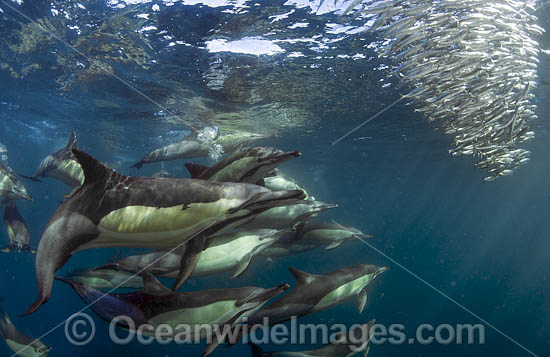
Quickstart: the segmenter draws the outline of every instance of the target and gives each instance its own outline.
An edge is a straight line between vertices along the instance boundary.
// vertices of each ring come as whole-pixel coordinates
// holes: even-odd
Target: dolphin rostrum
[[[262,179],[277,166],[293,157],[297,157],[302,155],[297,151],[284,152],[278,149],[269,147],[254,147],[239,150],[235,152],[211,167],[190,163],[185,164],[192,178],[202,179],[220,182],[230,182],[257,183]]]
[[[233,278],[242,275],[248,267],[253,257],[259,254],[277,241],[281,237],[290,232],[290,230],[259,229],[255,230],[246,230],[216,235],[208,238],[207,248],[200,253],[196,266],[189,277],[198,277],[216,274],[234,269]],[[180,269],[180,263],[186,247],[183,246],[171,252],[165,249],[143,254],[130,256],[96,269],[100,271],[104,269],[116,269],[132,273],[136,273],[147,267],[148,271],[157,276],[169,278],[176,278]]]
[[[29,246],[30,236],[28,228],[23,218],[17,208],[15,201],[7,201],[4,206],[4,216],[3,214],[4,225],[10,241],[10,245],[2,249],[3,252],[10,252],[16,249],[18,252],[27,251],[32,253],[36,252]]]
[[[16,329],[6,312],[0,306],[0,334],[4,339],[7,344],[14,353],[19,356],[30,357],[46,357],[51,348],[44,345],[41,341],[22,333]]]
[[[144,287],[142,291],[131,293],[105,293],[75,281],[57,278],[72,286],[76,293],[103,319],[111,323],[116,316],[124,315],[131,319],[137,330],[141,331],[145,334],[153,334],[156,326],[168,324],[172,329],[174,336],[164,335],[163,338],[175,338],[183,324],[190,328],[190,335],[185,336],[195,341],[207,337],[208,341],[212,341],[207,347],[203,356],[210,354],[221,341],[219,333],[200,328],[197,335],[195,327],[207,325],[212,326],[212,330],[217,326],[223,329],[237,325],[260,309],[272,298],[289,288],[289,284],[283,284],[267,289],[256,287],[227,288],[188,292],[172,292],[146,270],[143,274]],[[122,322],[117,326],[128,329],[134,327]],[[151,328],[143,328],[147,323]]]
[[[84,178],[84,174],[80,165],[74,156],[71,150],[77,149],[77,142],[76,133],[73,131],[67,145],[63,148],[43,159],[32,176],[21,176],[32,180],[40,182],[39,177],[50,177],[55,178],[72,187],[76,187],[82,185]]]
[[[36,257],[36,273],[39,295],[26,314],[32,313],[50,297],[55,273],[71,256],[74,252],[94,248],[109,247],[160,248],[174,248],[188,241],[188,248],[192,258],[182,256],[182,267],[173,289],[179,288],[192,271],[198,254],[204,247],[204,241],[207,236],[241,223],[272,207],[294,203],[304,197],[302,191],[272,191],[256,185],[237,183],[220,183],[202,180],[140,177],[125,176],[109,168],[84,152],[73,150],[74,155],[84,170],[85,178],[84,184],[69,197],[55,212],[46,226],[39,244]]]
[[[248,145],[261,139],[265,139],[273,137],[272,135],[267,135],[255,133],[243,132],[234,132],[236,133],[220,134],[214,141],[201,141],[195,136],[190,137],[183,140],[163,147],[155,150],[146,155],[138,162],[132,166],[139,169],[146,163],[150,163],[162,161],[167,161],[179,159],[197,158],[202,157],[207,157],[212,147],[219,144],[225,152],[232,152],[244,145]]]
[[[314,275],[292,268],[288,268],[296,279],[297,285],[287,294],[253,316],[248,322],[252,325],[263,322],[266,317],[270,326],[290,320],[293,316],[299,317],[325,310],[353,297],[357,298],[359,314],[363,311],[367,301],[366,287],[380,274],[389,268],[360,264],[334,271],[324,275]]]

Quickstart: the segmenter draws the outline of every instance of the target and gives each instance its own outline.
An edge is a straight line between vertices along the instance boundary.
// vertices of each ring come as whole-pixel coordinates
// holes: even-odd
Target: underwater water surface
[[[319,249],[273,260],[255,259],[244,276],[230,280],[231,272],[186,281],[183,291],[244,286],[270,287],[283,283],[296,284],[288,266],[318,275],[356,264],[372,264],[391,268],[367,286],[368,304],[360,315],[354,298],[330,309],[299,319],[300,323],[352,325],[372,320],[384,325],[402,324],[411,338],[419,325],[483,324],[485,343],[372,344],[368,356],[547,356],[550,346],[550,218],[550,143],[548,119],[548,55],[540,53],[538,71],[540,82],[534,92],[538,118],[531,125],[536,138],[521,146],[531,152],[531,161],[512,175],[485,183],[486,172],[475,167],[476,157],[448,155],[453,138],[440,132],[411,103],[400,101],[340,141],[345,134],[398,100],[407,90],[395,76],[387,76],[393,60],[378,56],[375,44],[384,40],[362,28],[366,21],[343,19],[335,14],[330,1],[313,3],[294,1],[151,1],[0,1],[0,6],[0,142],[5,146],[8,164],[16,174],[31,175],[43,158],[65,146],[72,131],[77,132],[79,148],[126,175],[149,176],[163,168],[173,177],[189,177],[183,163],[189,161],[211,166],[211,157],[151,163],[138,170],[130,167],[149,151],[186,138],[196,127],[217,126],[220,131],[245,131],[277,134],[257,145],[300,151],[302,155],[280,165],[280,170],[300,183],[315,199],[339,206],[320,215],[314,220],[352,226],[374,237],[366,241],[351,240],[334,250]],[[206,345],[111,343],[108,324],[87,308],[96,326],[95,338],[85,346],[75,346],[66,339],[64,320],[87,305],[69,286],[56,281],[50,300],[31,316],[19,317],[37,297],[34,254],[13,252],[0,254],[2,306],[19,330],[40,339],[53,348],[49,356],[100,355],[166,356],[201,355]],[[29,228],[31,246],[36,248],[47,222],[71,189],[53,178],[44,178],[42,183],[22,180],[33,201],[20,201],[17,205]],[[116,257],[128,256],[135,249],[109,248],[77,252],[58,273],[99,266]],[[213,356],[251,356],[249,346],[239,344],[229,348],[219,346]],[[536,4],[540,25],[548,31],[550,9],[542,2]],[[261,347],[267,351],[309,349],[313,347],[270,344]],[[547,33],[539,37],[540,48],[547,49],[550,42]],[[0,355],[11,356],[13,352],[2,341]],[[346,8],[345,3],[334,2],[336,8]],[[7,234],[3,232],[3,243],[8,244]]]

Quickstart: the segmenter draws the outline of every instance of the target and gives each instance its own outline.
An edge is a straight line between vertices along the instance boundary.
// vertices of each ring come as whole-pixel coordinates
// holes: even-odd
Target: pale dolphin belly
[[[352,297],[358,295],[361,290],[370,283],[370,281],[376,277],[371,274],[369,274],[356,279],[344,284],[340,286],[323,297],[315,306],[315,310],[319,310],[328,308],[337,304],[342,301]]]

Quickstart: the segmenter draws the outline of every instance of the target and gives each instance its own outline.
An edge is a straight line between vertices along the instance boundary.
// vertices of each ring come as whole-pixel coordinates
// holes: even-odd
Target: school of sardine
[[[380,2],[354,1],[345,12],[376,18],[369,31],[377,31],[386,41],[378,55],[393,58],[397,65],[390,73],[401,78],[406,86],[412,88],[404,97],[414,103],[417,111],[422,113],[444,133],[454,135],[454,145],[448,152],[452,155],[473,155],[481,159],[476,165],[488,171],[487,181],[512,174],[517,168],[530,160],[530,151],[516,146],[534,138],[534,133],[530,128],[530,123],[537,118],[533,94],[538,82],[537,71],[540,49],[537,39],[545,30],[537,24],[534,6],[528,2],[509,0],[445,0],[437,1],[411,0],[389,0]]]

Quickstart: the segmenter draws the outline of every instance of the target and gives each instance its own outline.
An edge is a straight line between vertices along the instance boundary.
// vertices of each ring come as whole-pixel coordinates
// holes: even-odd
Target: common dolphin
[[[237,183],[220,183],[202,180],[140,177],[125,176],[109,168],[84,152],[73,150],[74,155],[84,170],[85,176],[84,184],[77,190],[57,209],[46,226],[39,244],[36,259],[36,272],[39,294],[38,298],[25,314],[31,314],[50,297],[55,272],[64,265],[74,252],[94,248],[109,247],[160,248],[173,248],[189,240],[188,249],[193,258],[182,257],[182,267],[173,289],[179,288],[194,268],[196,254],[204,248],[204,238],[223,229],[228,229],[272,207],[293,203],[303,198],[302,191],[272,191],[256,185]]]
[[[335,249],[348,240],[373,238],[372,236],[364,233],[353,227],[346,227],[336,223],[318,222],[305,222],[297,226],[295,234],[289,234],[268,247],[259,254],[271,258],[271,257],[284,256],[301,253],[307,251],[312,250],[324,245],[326,250]]]
[[[28,228],[23,218],[17,209],[15,201],[7,201],[4,206],[4,213],[3,215],[4,225],[10,241],[10,245],[2,249],[3,252],[10,252],[16,249],[18,252],[27,251],[35,254],[35,251],[29,246],[30,236]]]
[[[328,204],[320,201],[310,200],[305,200],[293,205],[282,207],[275,207],[264,212],[258,215],[253,219],[242,224],[239,228],[248,229],[268,228],[275,229],[280,229],[289,228],[301,222],[307,221],[309,219],[316,216],[329,209],[338,207],[338,204]],[[272,191],[275,192],[287,192],[285,191]]]
[[[220,145],[225,152],[232,152],[242,146],[248,145],[259,140],[273,137],[273,135],[268,135],[246,132],[234,132],[236,133],[221,134],[215,140],[209,141],[201,141],[194,135],[181,141],[171,144],[155,150],[146,155],[138,162],[132,166],[139,169],[146,163],[150,163],[162,161],[168,161],[172,160],[204,157],[208,156],[209,152],[213,145]]]
[[[314,275],[292,268],[288,270],[296,277],[297,285],[287,294],[274,302],[250,318],[249,324],[253,325],[262,322],[266,317],[270,326],[290,320],[293,316],[299,317],[325,310],[353,297],[357,298],[359,314],[363,311],[367,301],[366,288],[371,281],[389,268],[360,264],[334,271],[324,275]]]
[[[350,334],[357,331],[355,329],[348,334],[342,332],[335,335],[332,342],[316,349],[303,351],[287,351],[267,352],[263,351],[261,347],[249,342],[253,357],[351,357],[361,353],[364,357],[368,356],[370,337],[374,335],[372,329],[376,320],[374,319],[365,324],[362,324],[360,328],[361,336],[357,336],[357,332],[352,336]]]
[[[210,354],[221,341],[220,334],[201,328],[197,332],[195,328],[202,325],[221,326],[222,330],[234,326],[259,310],[272,298],[289,288],[289,284],[283,284],[267,289],[256,287],[227,288],[188,292],[172,292],[161,283],[148,271],[143,273],[144,289],[139,292],[114,294],[110,293],[106,294],[81,283],[69,280],[56,278],[71,285],[76,292],[86,303],[90,304],[95,313],[103,319],[110,322],[116,317],[123,314],[132,319],[137,331],[141,327],[144,334],[152,333],[157,326],[167,324],[172,327],[174,335],[164,335],[165,338],[175,338],[178,333],[182,333],[181,329],[183,324],[191,328],[186,337],[194,340],[208,337],[211,342],[207,347],[203,356]],[[133,327],[120,322],[119,327],[129,329]],[[147,324],[151,325],[152,329],[142,328]]]
[[[72,187],[76,187],[82,185],[84,178],[84,173],[80,165],[74,156],[71,150],[77,149],[77,142],[76,133],[72,131],[68,144],[63,148],[43,159],[36,170],[33,176],[21,176],[29,179],[40,182],[39,177],[50,177],[55,178]]]
[[[197,277],[211,275],[227,271],[234,270],[233,277],[241,276],[248,267],[253,257],[259,254],[281,238],[291,230],[257,229],[259,230],[246,230],[216,235],[208,238],[207,248],[201,252],[195,268],[189,277]],[[172,252],[161,250],[143,254],[130,256],[115,262],[107,264],[99,269],[117,269],[133,273],[139,272],[146,267],[148,271],[157,276],[169,278],[176,278],[180,269],[180,263],[186,246],[182,246]]]
[[[17,176],[12,172],[12,170],[0,162],[0,201],[4,203],[10,200],[24,199],[32,201],[31,197],[28,195],[26,190],[24,186]]]
[[[16,329],[6,312],[0,306],[0,314],[2,315],[0,318],[0,334],[10,348],[16,355],[24,357],[45,357],[51,349],[42,343],[41,341],[22,333]]]
[[[269,189],[274,191],[285,190],[291,190],[298,189],[303,191],[308,199],[308,194],[305,189],[300,186],[296,181],[280,172],[281,171],[276,169],[273,171],[274,175],[264,177],[264,186]]]
[[[85,269],[83,270],[76,270],[71,272],[65,276],[63,278],[75,281],[96,289],[105,291],[108,290],[122,288],[137,288],[141,289],[143,286],[142,276],[122,271],[110,269],[103,269],[99,270],[93,269]]]
[[[262,179],[277,166],[293,157],[297,157],[301,155],[298,151],[283,152],[282,150],[270,147],[253,147],[239,150],[231,154],[213,166],[209,167],[190,163],[185,164],[192,178],[202,179],[220,182],[230,182],[257,183]]]

